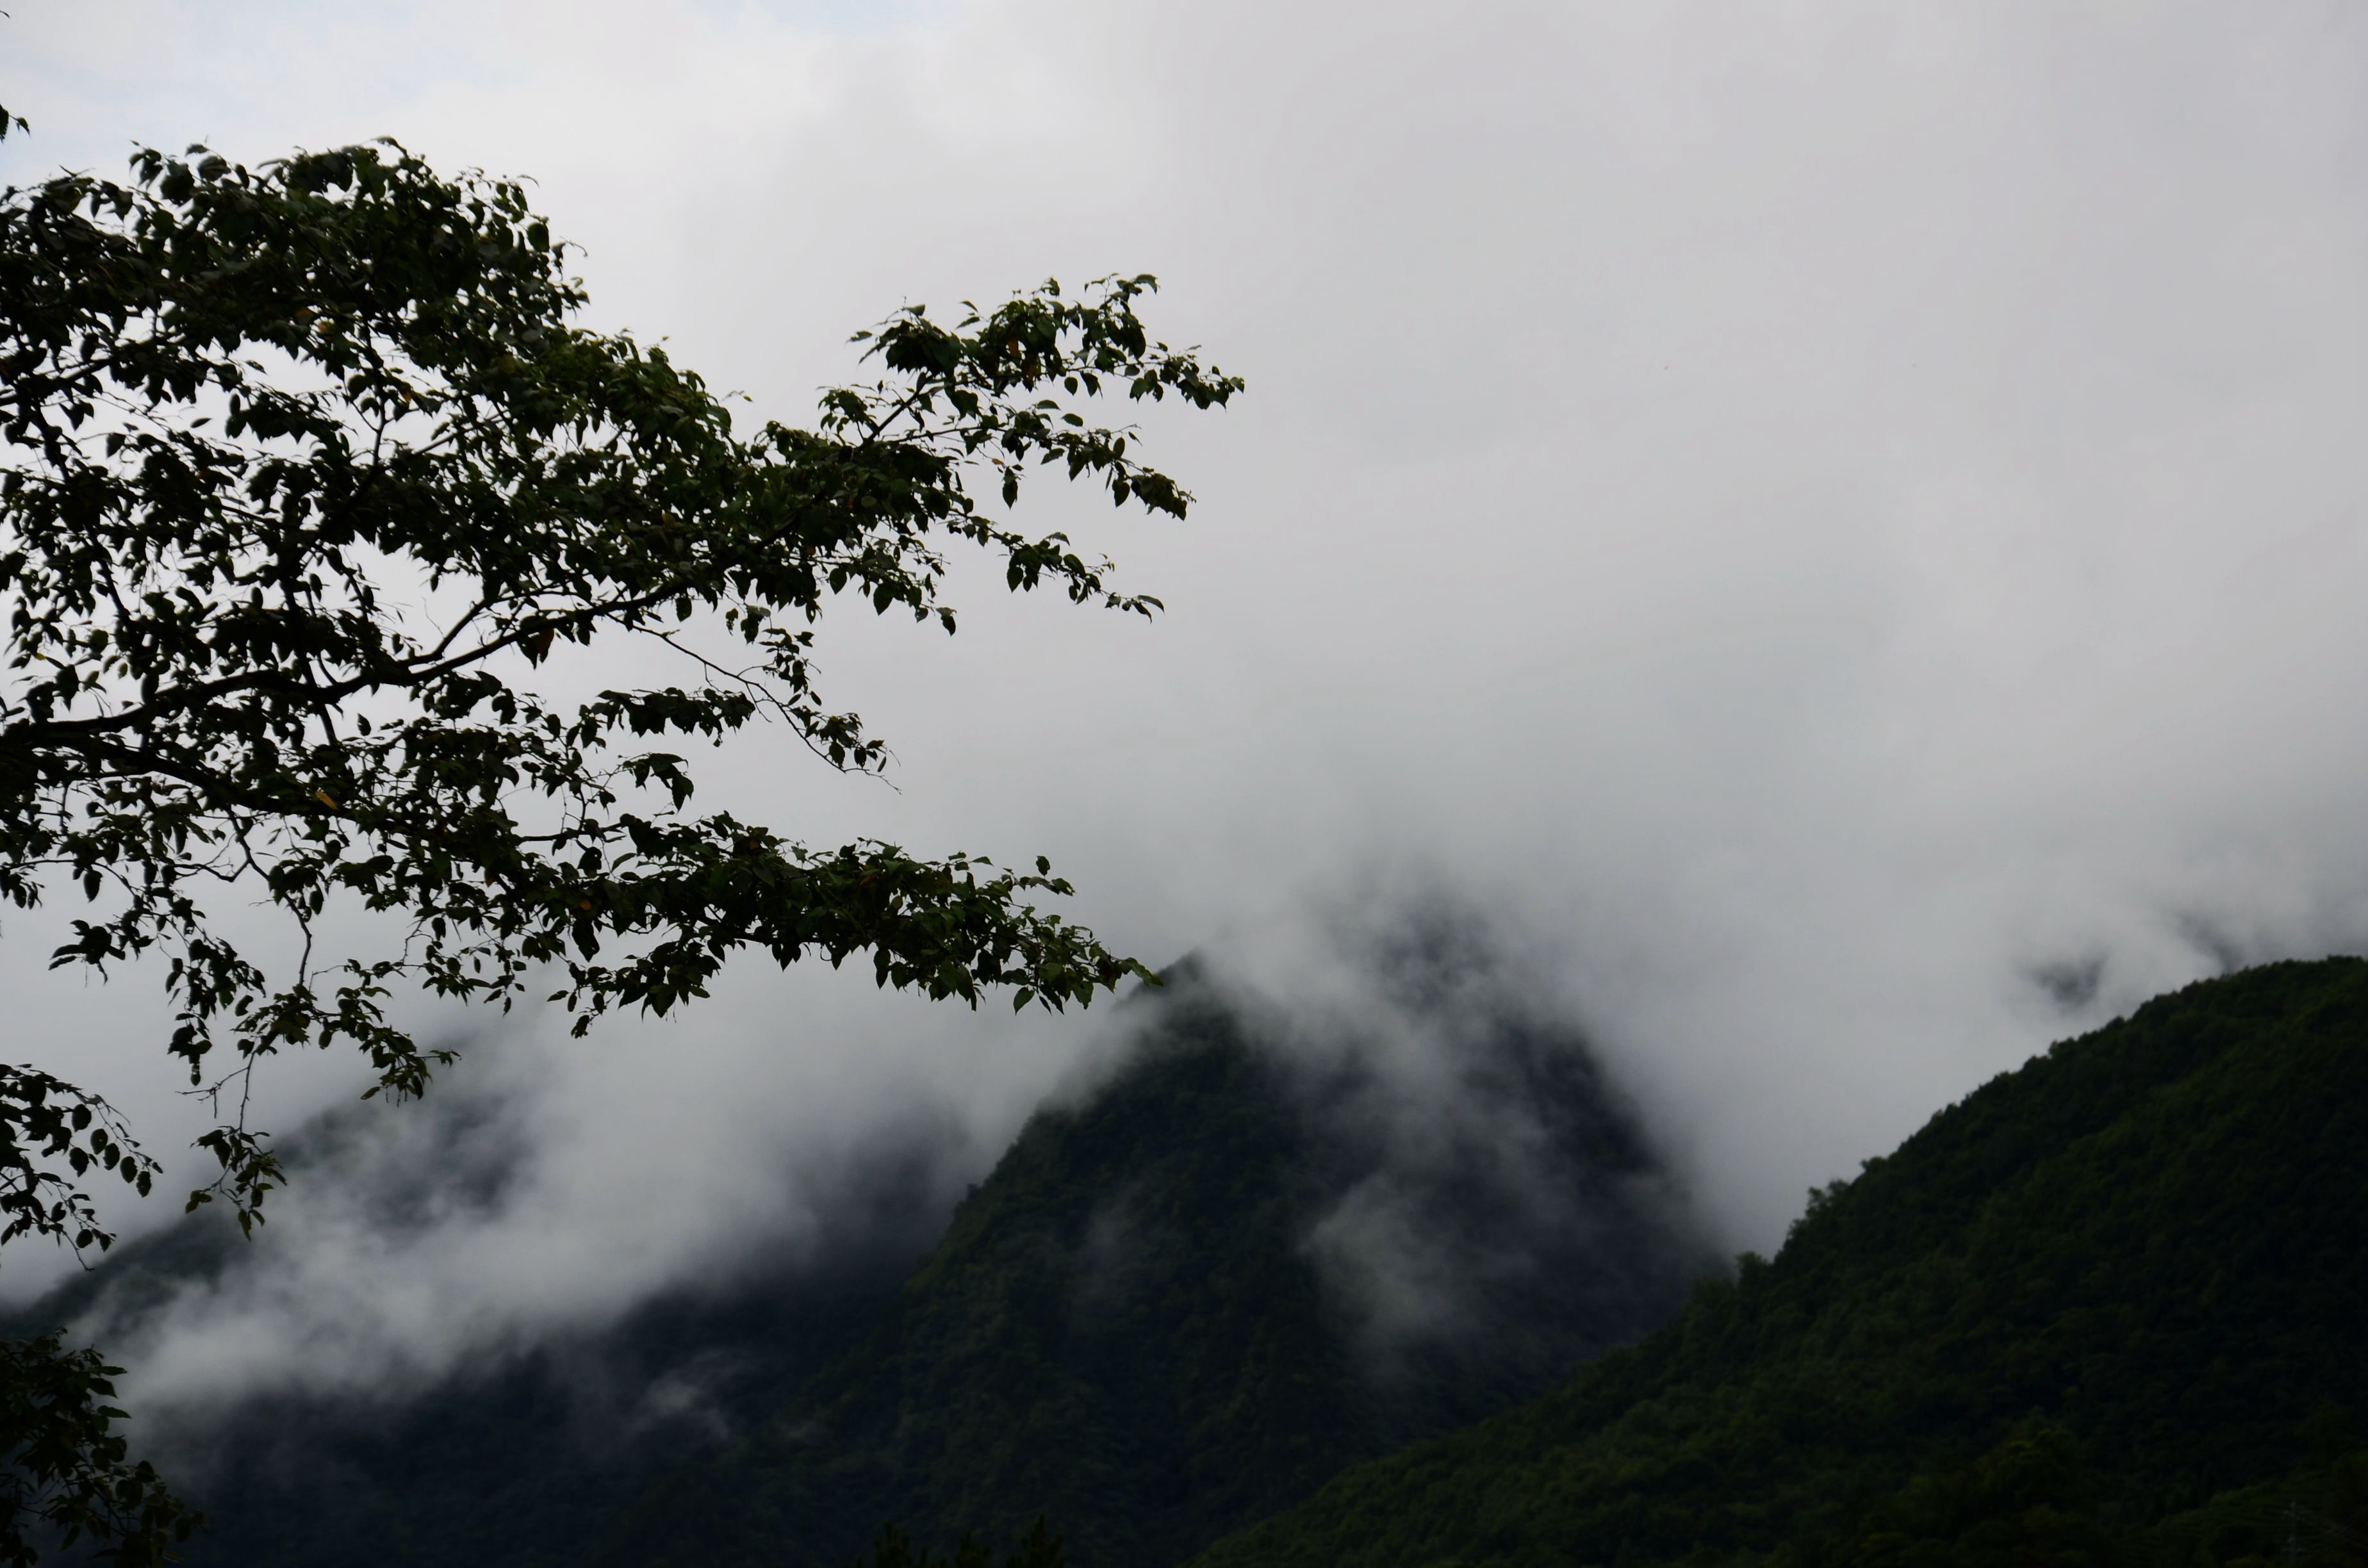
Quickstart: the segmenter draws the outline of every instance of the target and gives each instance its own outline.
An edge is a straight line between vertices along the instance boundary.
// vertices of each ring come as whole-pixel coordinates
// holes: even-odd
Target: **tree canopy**
[[[347,1042],[368,1055],[377,1095],[416,1096],[450,1052],[418,1040],[388,1008],[400,988],[506,1007],[545,992],[584,1028],[619,1006],[664,1013],[699,995],[734,952],[870,961],[878,983],[975,1004],[992,988],[1055,1009],[1148,972],[1045,904],[1073,890],[1040,857],[1030,870],[869,840],[815,848],[773,824],[697,810],[689,747],[766,721],[787,726],[830,768],[872,774],[887,762],[881,740],[819,690],[814,639],[825,607],[843,599],[954,631],[947,551],[973,545],[999,560],[1008,587],[1149,617],[1159,601],[1111,586],[1109,563],[1007,520],[1029,476],[1045,469],[1156,513],[1185,516],[1189,494],[1084,408],[1118,396],[1222,406],[1243,383],[1150,336],[1135,310],[1156,279],[1111,276],[1072,294],[1054,282],[942,323],[916,304],[855,337],[872,380],[825,392],[814,427],[737,426],[725,401],[660,347],[579,324],[586,291],[521,184],[472,173],[446,177],[392,142],[245,165],[205,149],[136,152],[125,182],[71,173],[0,194],[0,892],[17,907],[81,899],[57,966],[160,960],[174,1057],[226,1113],[202,1139],[221,1172],[189,1204],[223,1196],[248,1225],[283,1173],[239,1108],[256,1062],[285,1048]],[[145,1190],[158,1171],[102,1101],[28,1068],[0,1068],[0,1223],[85,1247],[107,1242],[79,1180],[107,1168]],[[633,640],[675,664],[672,683],[548,699],[535,678],[602,638]],[[214,918],[231,892],[283,914],[301,956],[277,971]],[[321,920],[341,903],[393,923],[383,949],[330,952]]]

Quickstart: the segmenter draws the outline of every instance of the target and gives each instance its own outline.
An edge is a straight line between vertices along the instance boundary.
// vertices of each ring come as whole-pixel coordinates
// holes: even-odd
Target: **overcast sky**
[[[895,790],[830,777],[773,741],[717,758],[713,797],[820,843],[872,832],[926,852],[1048,853],[1081,887],[1077,915],[1155,963],[1213,942],[1287,994],[1317,911],[1433,886],[1491,912],[1630,1084],[1732,1245],[1773,1246],[1807,1186],[1849,1172],[1987,1076],[2164,988],[2245,961],[2368,944],[2368,614],[2367,13],[2350,4],[1550,5],[1003,3],[897,6],[14,0],[0,28],[0,98],[34,126],[0,153],[7,179],[201,140],[244,161],[389,133],[442,165],[528,175],[594,293],[594,321],[655,339],[768,415],[808,421],[816,387],[851,373],[845,335],[895,308],[1126,269],[1162,276],[1152,324],[1250,380],[1229,412],[1146,421],[1155,455],[1201,498],[1183,525],[1041,494],[1037,522],[1072,528],[1170,608],[1156,627],[963,585],[960,639],[844,617],[825,670],[896,748]],[[845,1150],[916,1118],[974,1166],[1068,1066],[1087,1031],[880,1000],[864,979],[748,971],[703,1010],[573,1048],[514,1023],[479,1079],[526,1169],[514,1202],[395,1246],[292,1204],[281,1267],[362,1301],[324,1358],[374,1334],[417,1345],[608,1312],[652,1281],[710,1265],[746,1226],[811,1227]],[[48,933],[12,916],[0,947],[16,1051],[114,1092],[170,1145],[192,1115],[166,1095],[153,975],[101,992],[41,972]],[[275,1076],[265,1103],[279,1125],[353,1091],[340,1067]],[[277,1355],[250,1302],[217,1305],[217,1333]]]

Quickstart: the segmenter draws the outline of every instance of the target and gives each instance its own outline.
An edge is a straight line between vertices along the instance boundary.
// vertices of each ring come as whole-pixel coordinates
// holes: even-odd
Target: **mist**
[[[958,575],[959,638],[843,611],[825,627],[824,676],[896,746],[893,788],[830,776],[780,735],[697,759],[709,801],[822,845],[869,833],[928,853],[1047,854],[1081,889],[1073,914],[1148,962],[1216,951],[1278,1006],[1353,1011],[1357,981],[1326,956],[1344,915],[1447,892],[1519,953],[1526,1005],[1590,1040],[1728,1249],[1774,1247],[1808,1187],[1848,1173],[1988,1076],[2166,988],[2246,963],[2368,947],[2367,734],[2355,721],[2368,653],[2368,444],[2366,19],[2337,6],[1316,6],[426,4],[391,11],[19,0],[0,29],[27,137],[0,148],[0,177],[119,165],[129,142],[207,142],[245,161],[389,133],[439,164],[535,176],[539,205],[583,251],[597,325],[629,328],[789,421],[855,367],[845,335],[894,310],[1128,269],[1161,274],[1152,325],[1250,381],[1222,416],[1144,415],[1149,451],[1198,495],[1190,522],[1144,524],[1040,486],[1021,516],[1107,551],[1169,608],[1156,626],[1004,597],[991,572]],[[604,1317],[768,1244],[824,1245],[851,1169],[883,1146],[928,1146],[950,1194],[1121,1027],[882,998],[860,974],[742,969],[686,1016],[612,1021],[584,1044],[543,1018],[439,1017],[473,1062],[420,1107],[381,1112],[280,1205],[245,1268],[191,1303],[126,1383],[127,1398],[211,1399],[274,1378],[372,1386]],[[17,1055],[109,1094],[163,1153],[196,1126],[164,1062],[155,977],[132,968],[102,990],[46,972],[47,919],[12,915],[0,937]],[[257,1120],[286,1131],[360,1091],[353,1063],[271,1063]],[[507,1175],[474,1204],[461,1181],[390,1227],[382,1205],[468,1126]],[[17,1295],[57,1276],[29,1254],[0,1278]],[[172,1218],[164,1200],[116,1215],[132,1232]]]

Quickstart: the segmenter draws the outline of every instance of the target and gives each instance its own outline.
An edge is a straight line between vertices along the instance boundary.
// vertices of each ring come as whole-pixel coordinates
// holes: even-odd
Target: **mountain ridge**
[[[234,1408],[206,1437],[221,1464],[188,1485],[214,1522],[186,1553],[190,1568],[335,1568],[394,1560],[432,1568],[847,1561],[892,1519],[922,1545],[943,1548],[972,1528],[1015,1540],[1042,1514],[1067,1538],[1072,1568],[1166,1562],[1302,1496],[1343,1465],[1519,1403],[1605,1346],[1635,1337],[1675,1309],[1694,1273],[1714,1266],[1629,1107],[1577,1038],[1453,978],[1471,956],[1428,939],[1400,964],[1392,1026],[1430,1039],[1429,1072],[1411,1089],[1344,1023],[1317,1049],[1192,964],[1121,1006],[1134,1037],[1112,1064],[1043,1108],[946,1221],[918,1265],[881,1249],[735,1292],[661,1297],[619,1323],[383,1402],[283,1396]],[[167,1302],[176,1286],[241,1264],[201,1224],[128,1247],[65,1300]],[[697,1389],[704,1407],[634,1426],[670,1380]]]
[[[1573,1562],[2096,1562],[2125,1550],[2165,1562],[2235,1562],[2263,1544],[2259,1525],[2223,1516],[2232,1497],[2274,1495],[2324,1525],[2324,1540],[2368,1539],[2368,1463],[2342,1433],[2368,1393],[2368,962],[2334,959],[2265,967],[2176,991],[1976,1089],[1852,1179],[1821,1190],[1772,1261],[1746,1256],[1734,1281],[1702,1285],[1677,1321],[1520,1409],[1339,1475],[1302,1506],[1232,1537],[1194,1560],[1197,1568]]]
[[[795,1414],[719,1464],[696,1466],[655,1491],[595,1563],[836,1562],[856,1552],[886,1518],[943,1544],[966,1528],[1014,1540],[1040,1515],[1056,1523],[1076,1564],[1158,1563],[1304,1493],[1342,1464],[1508,1404],[1666,1314],[1710,1253],[1622,1184],[1654,1168],[1647,1146],[1576,1042],[1509,1024],[1480,1034],[1469,1071],[1509,1075],[1510,1093],[1541,1108],[1573,1187],[1597,1229],[1556,1237],[1523,1231],[1490,1172],[1395,1169],[1329,1109],[1359,1103],[1358,1070],[1311,1073],[1248,1039],[1238,1006],[1190,971],[1175,977],[1126,1073],[1087,1102],[1041,1110],[990,1176],[960,1207],[937,1254],[905,1284],[895,1317],[812,1386]],[[1493,1213],[1507,1252],[1527,1244],[1539,1278],[1474,1279],[1465,1309],[1504,1327],[1491,1335],[1457,1322],[1437,1336],[1372,1347],[1308,1244],[1313,1216],[1348,1211],[1375,1184],[1391,1187],[1444,1233],[1452,1215],[1485,1244]],[[1532,1287],[1565,1287],[1550,1313]]]

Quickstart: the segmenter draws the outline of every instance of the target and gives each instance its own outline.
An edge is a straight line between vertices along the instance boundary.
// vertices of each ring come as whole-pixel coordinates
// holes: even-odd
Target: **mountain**
[[[1297,1502],[1342,1468],[1512,1406],[1668,1318],[1714,1264],[1627,1108],[1579,1041],[1453,978],[1470,955],[1402,953],[1382,1023],[1328,1025],[1307,1039],[1185,966],[1121,1008],[1133,1041],[1102,1082],[1041,1110],[914,1269],[893,1181],[882,1245],[746,1287],[657,1301],[609,1331],[556,1343],[442,1385],[362,1402],[284,1399],[224,1412],[191,1489],[211,1523],[185,1558],[191,1568],[327,1568],[397,1562],[424,1568],[846,1562],[889,1520],[939,1549],[971,1528],[1010,1542],[1042,1516],[1064,1536],[1074,1568],[1174,1562],[1229,1530]],[[125,1248],[74,1298],[168,1303],[176,1284],[239,1265],[201,1228]]]
[[[620,1506],[684,1452],[716,1446],[715,1426],[792,1390],[894,1292],[871,1259],[840,1259],[823,1270],[799,1269],[774,1281],[771,1292],[712,1301],[681,1297],[651,1305],[606,1333],[540,1346],[518,1358],[422,1392],[400,1391],[362,1402],[286,1399],[253,1402],[225,1415],[213,1437],[217,1452],[235,1457],[189,1475],[183,1488],[208,1515],[208,1528],[183,1551],[184,1568],[358,1568],[364,1563],[438,1568],[576,1568]]]
[[[1545,1398],[1457,1434],[1346,1471],[1300,1506],[1212,1547],[1196,1568],[1583,1563],[1977,1564],[2354,1562],[2368,1560],[2368,1461],[2352,1418],[2368,1408],[2368,963],[2284,963],[2186,988],[2000,1077],[1941,1113],[1895,1153],[1818,1194],[1773,1261],[1747,1257],[1735,1279],[1705,1282],[1676,1321],[1634,1346],[1600,1358]]]
[[[1298,1500],[1344,1465],[1462,1425],[1549,1386],[1571,1368],[1664,1320],[1710,1258],[1680,1217],[1632,1119],[1577,1042],[1507,1018],[1468,1017],[1450,1080],[1410,1106],[1353,1050],[1319,1068],[1259,1045],[1256,1024],[1229,998],[1190,971],[1173,976],[1124,1074],[1076,1107],[1046,1108],[958,1211],[942,1243],[866,1338],[732,1452],[686,1467],[643,1497],[595,1562],[602,1567],[842,1562],[887,1518],[940,1542],[966,1527],[1013,1540],[1041,1515],[1056,1524],[1079,1568],[1170,1563],[1227,1530]],[[1409,1112],[1429,1135],[1412,1146],[1390,1126]]]
[[[920,1211],[937,1187],[916,1161],[890,1155],[848,1175],[837,1241],[818,1256],[757,1260],[741,1284],[723,1292],[686,1288],[649,1301],[600,1331],[554,1335],[433,1384],[389,1386],[362,1398],[288,1393],[256,1397],[211,1411],[176,1411],[159,1460],[177,1489],[207,1513],[207,1528],[182,1550],[186,1568],[263,1568],[399,1563],[425,1568],[558,1568],[580,1564],[623,1503],[688,1453],[717,1449],[730,1426],[792,1395],[888,1305],[937,1224]],[[189,1298],[201,1303],[254,1257],[227,1217],[203,1210],[160,1233],[119,1246],[107,1262],[24,1312],[5,1332],[20,1335],[63,1322],[97,1321],[106,1347]],[[345,1128],[336,1117],[293,1139],[301,1180],[333,1180]],[[453,1168],[482,1183],[486,1174],[460,1157],[422,1175],[423,1185],[374,1196],[374,1207],[421,1210]],[[158,1417],[134,1402],[133,1438],[150,1438]]]
[[[1463,958],[1415,952],[1392,968],[1392,1004],[1361,1022],[1290,1026],[1188,969],[1126,1009],[1135,1040],[1103,1080],[1045,1107],[913,1267],[916,1182],[878,1182],[873,1246],[738,1287],[655,1301],[623,1323],[438,1386],[364,1403],[285,1402],[225,1413],[199,1497],[215,1522],[188,1558],[194,1566],[838,1564],[891,1518],[939,1551],[972,1528],[1008,1543],[1046,1517],[1079,1568],[1194,1562],[1197,1568],[1765,1562],[1775,1568],[2367,1563],[2368,962],[2279,964],[2187,988],[1992,1081],[1811,1203],[1774,1258],[1713,1269],[1632,1115],[1579,1042],[1453,976]],[[241,1256],[194,1229],[136,1246],[59,1301],[162,1302]]]

